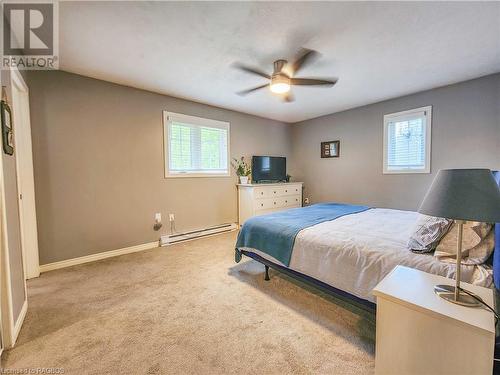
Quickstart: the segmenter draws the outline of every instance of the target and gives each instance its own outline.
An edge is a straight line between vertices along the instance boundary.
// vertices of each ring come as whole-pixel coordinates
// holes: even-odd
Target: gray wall
[[[313,202],[332,201],[369,204],[376,206],[416,210],[436,172],[443,168],[483,167],[500,170],[500,73],[473,80],[338,113],[294,124],[292,132],[293,158],[293,176],[305,182],[305,197],[309,196]],[[383,151],[383,115],[428,105],[432,105],[432,141],[431,174],[410,174],[382,175]],[[341,158],[320,159],[320,141],[341,140]]]
[[[2,158],[3,174],[3,186],[5,198],[6,223],[5,223],[8,240],[4,250],[8,251],[11,280],[12,304],[12,310],[14,322],[16,322],[21,311],[25,299],[24,278],[23,264],[21,244],[19,214],[19,209],[17,197],[17,185],[15,152],[13,156],[6,155],[0,145]],[[1,82],[2,86],[6,86],[7,95],[12,111],[12,99],[10,87],[10,71],[1,70]],[[15,118],[13,118],[13,125],[15,131]],[[25,79],[27,75],[21,72]]]
[[[278,122],[118,85],[63,72],[30,72],[30,97],[40,262],[44,264],[158,240],[160,234],[165,233],[168,226],[168,213],[175,213],[177,231],[237,221],[236,178],[188,178],[164,179],[162,110],[166,110],[231,122],[231,156],[262,154],[290,156],[291,147],[289,126]],[[159,233],[152,230],[154,212],[162,212],[164,227]]]
[[[44,264],[157,240],[167,227],[159,233],[152,230],[154,212],[162,212],[165,224],[169,213],[176,214],[176,226],[179,231],[227,222],[233,222],[237,220],[236,178],[208,178],[164,179],[163,174],[162,110],[167,110],[231,122],[231,152],[232,156],[260,154],[289,156],[289,169],[295,180],[305,181],[306,194],[313,202],[338,201],[406,209],[416,209],[436,172],[441,168],[460,167],[477,167],[500,168],[500,78],[499,74],[383,102],[291,125],[109,83],[63,72],[30,72],[30,90],[40,262]],[[382,175],[383,115],[426,105],[433,105],[431,174]],[[320,141],[341,139],[341,157],[337,159],[320,159]]]

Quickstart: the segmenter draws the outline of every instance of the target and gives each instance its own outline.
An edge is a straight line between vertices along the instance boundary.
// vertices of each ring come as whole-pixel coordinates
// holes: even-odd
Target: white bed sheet
[[[360,213],[348,215],[304,229],[298,233],[295,242],[289,268],[307,275],[366,300],[373,301],[372,289],[397,265],[403,265],[430,273],[454,278],[456,268],[454,264],[442,262],[431,254],[414,254],[407,247],[408,238],[418,215],[416,212],[387,209],[371,209]],[[478,277],[478,273],[485,275],[485,268],[476,266],[462,266],[462,280],[489,287],[491,282],[490,278]],[[279,264],[282,264],[272,257],[255,249],[248,249],[267,259]]]

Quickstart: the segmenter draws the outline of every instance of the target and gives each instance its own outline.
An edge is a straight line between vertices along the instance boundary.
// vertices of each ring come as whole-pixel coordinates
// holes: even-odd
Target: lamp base
[[[440,297],[450,302],[464,306],[471,307],[480,307],[481,303],[470,295],[466,294],[467,293],[459,292],[458,299],[455,299],[455,286],[447,285],[436,285],[434,288],[434,292]],[[473,293],[468,291],[479,299],[481,299]]]

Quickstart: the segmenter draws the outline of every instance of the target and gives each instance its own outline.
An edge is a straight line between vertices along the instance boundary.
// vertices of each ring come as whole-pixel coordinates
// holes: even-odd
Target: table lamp
[[[481,305],[477,297],[471,292],[460,288],[462,249],[462,243],[463,225],[468,221],[484,222],[491,223],[500,222],[500,190],[489,169],[445,169],[438,172],[423,200],[418,212],[430,216],[447,218],[454,220],[458,228],[456,266],[456,279],[455,286],[447,285],[436,285],[434,289],[435,293],[446,300],[463,306],[476,307]]]

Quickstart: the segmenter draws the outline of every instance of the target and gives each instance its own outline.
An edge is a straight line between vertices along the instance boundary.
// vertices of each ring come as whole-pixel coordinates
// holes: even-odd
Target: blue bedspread
[[[330,221],[345,215],[357,213],[370,209],[369,207],[354,205],[334,203],[321,203],[302,208],[291,209],[279,212],[251,218],[245,222],[239,233],[236,245],[236,249],[245,248],[253,248],[261,251],[275,258],[285,265],[289,265],[296,236],[301,230],[326,221]]]

